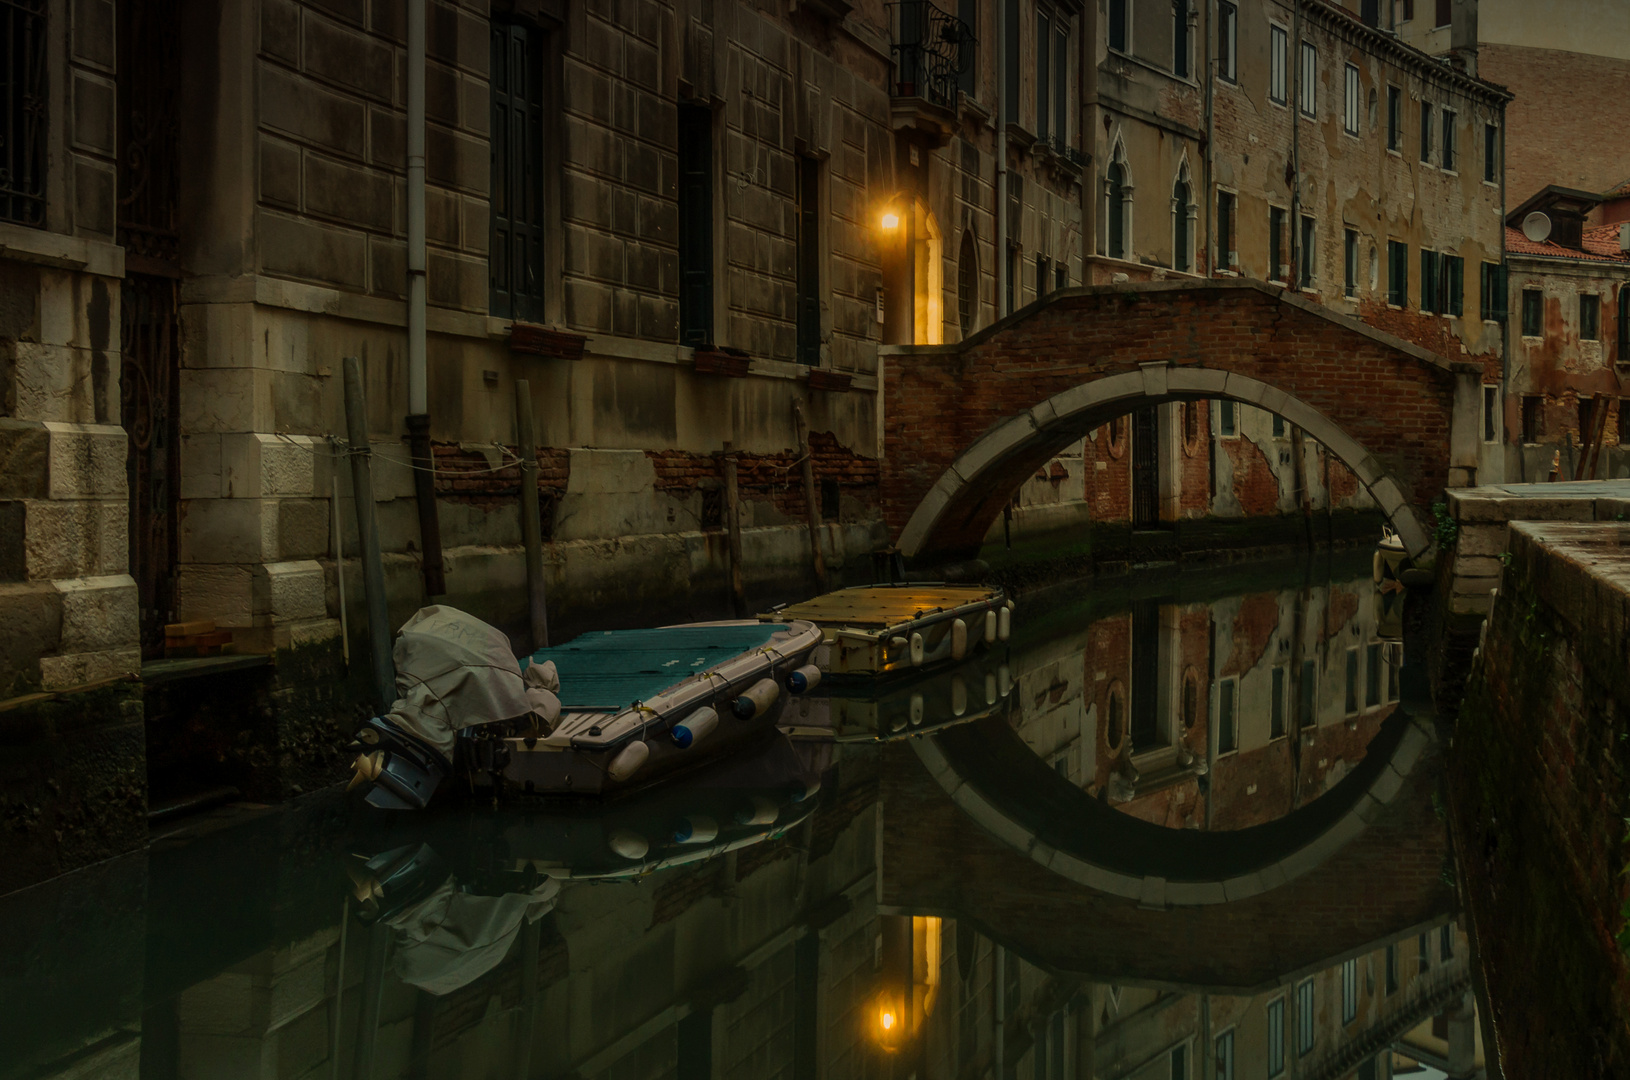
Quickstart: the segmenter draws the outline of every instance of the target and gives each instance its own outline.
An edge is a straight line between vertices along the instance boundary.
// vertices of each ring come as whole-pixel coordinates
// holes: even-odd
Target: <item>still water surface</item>
[[[0,900],[0,1077],[265,1078],[805,1078],[1382,1077],[1445,1054],[1450,1027],[1470,1022],[1468,950],[1455,926],[1445,827],[1433,808],[1439,756],[1433,727],[1410,714],[1415,670],[1405,665],[1395,597],[1376,594],[1363,557],[1224,572],[1146,575],[1096,587],[1089,602],[1021,609],[1012,643],[955,671],[882,686],[836,686],[786,714],[786,734],[685,780],[603,806],[449,807],[421,815],[379,813],[331,792],[282,809],[240,806],[183,824],[147,851]]]

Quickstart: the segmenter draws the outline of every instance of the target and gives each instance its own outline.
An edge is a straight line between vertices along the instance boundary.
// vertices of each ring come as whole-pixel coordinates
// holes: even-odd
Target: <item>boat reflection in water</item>
[[[1382,1077],[1395,1059],[1476,1066],[1467,945],[1455,926],[1446,831],[1431,807],[1439,752],[1431,726],[1411,716],[1411,670],[1376,625],[1368,554],[1339,575],[1193,584],[1175,576],[1083,609],[1028,612],[1010,643],[919,683],[805,701],[763,752],[620,803],[386,816],[328,797],[219,828],[201,821],[146,855],[0,900],[8,929],[0,970],[0,1076],[282,1077],[922,1077]]]

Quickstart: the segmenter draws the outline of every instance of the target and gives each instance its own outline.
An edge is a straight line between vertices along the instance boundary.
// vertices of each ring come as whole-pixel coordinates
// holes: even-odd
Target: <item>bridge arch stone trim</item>
[[[962,495],[969,494],[987,470],[1042,441],[1065,436],[1073,439],[1095,424],[1082,419],[1123,405],[1164,403],[1172,400],[1227,399],[1280,414],[1327,448],[1352,470],[1393,524],[1411,557],[1421,559],[1433,546],[1428,530],[1397,484],[1372,453],[1320,411],[1282,389],[1243,374],[1211,368],[1160,362],[1140,365],[1142,370],[1101,377],[1058,393],[999,424],[979,438],[952,462],[916,507],[900,536],[898,548],[908,559],[918,554]]]
[[[954,759],[934,736],[908,740],[917,756],[933,778],[960,809],[993,837],[1067,880],[1110,895],[1136,900],[1147,907],[1198,906],[1232,903],[1271,891],[1319,867],[1365,830],[1400,791],[1434,737],[1418,722],[1411,720],[1373,781],[1355,798],[1344,814],[1305,844],[1254,870],[1212,880],[1176,881],[1109,868],[1047,843],[1030,827],[1007,812],[997,800],[984,793],[959,773]]]

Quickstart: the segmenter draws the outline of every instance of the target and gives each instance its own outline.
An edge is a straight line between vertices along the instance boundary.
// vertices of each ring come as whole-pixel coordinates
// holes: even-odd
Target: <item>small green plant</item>
[[[1433,503],[1431,508],[1435,522],[1434,536],[1437,546],[1441,549],[1447,549],[1456,543],[1458,536],[1458,524],[1449,513],[1446,501],[1439,499]]]
[[[1498,557],[1503,567],[1510,567],[1514,558],[1513,553],[1509,551],[1501,552]]]

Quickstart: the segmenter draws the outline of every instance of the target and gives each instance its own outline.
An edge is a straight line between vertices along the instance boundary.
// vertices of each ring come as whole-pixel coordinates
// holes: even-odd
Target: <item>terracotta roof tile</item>
[[[1508,253],[1583,260],[1630,263],[1630,254],[1620,250],[1618,224],[1585,227],[1583,231],[1581,248],[1568,248],[1549,240],[1537,243],[1528,239],[1518,227],[1506,226],[1506,248]]]

